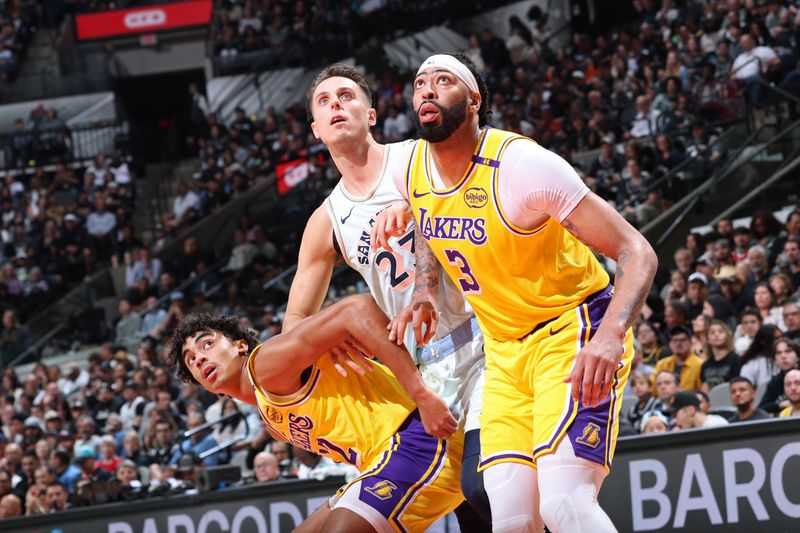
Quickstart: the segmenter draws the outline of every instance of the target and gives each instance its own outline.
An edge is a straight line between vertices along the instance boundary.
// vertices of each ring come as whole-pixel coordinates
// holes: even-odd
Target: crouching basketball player
[[[291,332],[273,337],[262,344],[233,317],[190,315],[180,326],[171,340],[171,358],[182,378],[198,383],[210,392],[228,395],[258,407],[266,425],[274,435],[316,454],[356,466],[363,474],[332,497],[329,508],[318,511],[302,526],[303,530],[329,532],[421,532],[464,501],[459,488],[463,432],[454,433],[458,425],[444,402],[426,386],[405,349],[386,340],[385,330],[388,320],[369,296],[355,296],[340,302],[299,323]],[[372,372],[339,375],[326,351],[345,342],[364,353],[376,354],[385,365],[375,362]]]

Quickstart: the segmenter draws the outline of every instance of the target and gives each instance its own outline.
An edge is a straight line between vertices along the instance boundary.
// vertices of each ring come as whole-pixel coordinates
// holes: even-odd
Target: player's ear
[[[377,121],[377,112],[374,108],[370,108],[368,111],[368,123],[370,127],[372,127],[376,125]]]
[[[236,349],[239,356],[247,356],[249,353],[249,346],[246,340],[240,339],[235,342]]]
[[[470,96],[470,107],[473,107],[476,113],[478,112],[481,106],[482,100],[481,96],[479,92],[473,92]]]
[[[312,131],[315,138],[319,140],[320,139],[320,135],[315,121],[312,121],[310,125]]]

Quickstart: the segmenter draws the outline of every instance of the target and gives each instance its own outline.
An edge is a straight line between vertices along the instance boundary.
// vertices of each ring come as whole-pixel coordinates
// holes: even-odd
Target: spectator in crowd
[[[640,432],[643,417],[648,413],[654,410],[657,399],[652,393],[651,378],[641,373],[632,373],[630,379],[632,383],[633,393],[637,399],[637,402],[631,406],[627,414],[628,421],[632,426],[636,432]]]
[[[0,519],[7,518],[13,518],[22,516],[22,507],[21,500],[16,494],[7,494],[0,499]]]
[[[728,422],[733,423],[755,420],[769,419],[772,415],[755,406],[755,399],[756,391],[753,385],[747,378],[736,376],[729,381],[729,385],[732,405],[736,408],[737,412]]]
[[[669,431],[669,419],[659,411],[652,411],[644,415],[642,422],[642,434],[648,434],[665,433]]]
[[[125,459],[120,461],[114,473],[116,478],[121,482],[123,486],[136,490],[141,489],[142,485],[141,481],[138,479],[139,475],[136,463],[128,459]]]
[[[740,316],[739,323],[736,329],[734,337],[734,349],[739,355],[743,355],[751,345],[762,324],[761,314],[753,308],[748,308],[743,311]]]
[[[769,285],[773,292],[775,304],[781,306],[790,301],[793,297],[792,292],[791,280],[787,274],[780,272],[769,276],[768,281]]]
[[[253,461],[253,469],[255,476],[255,480],[259,482],[269,482],[279,479],[280,475],[280,470],[278,461],[275,455],[269,452],[264,451],[257,454]]]
[[[30,334],[27,327],[19,322],[16,312],[12,309],[8,309],[3,312],[2,321],[2,330],[0,330],[0,366],[5,366],[24,352],[31,342]]]
[[[124,256],[124,262],[126,269],[126,287],[134,287],[140,280],[146,279],[149,286],[155,284],[161,274],[162,266],[160,259],[152,256],[150,251],[147,247],[135,248],[133,252],[126,252]]]
[[[761,282],[756,285],[754,292],[754,298],[755,306],[761,316],[763,325],[773,325],[782,331],[786,330],[782,315],[782,308],[776,304],[775,296],[773,290],[767,282]]]
[[[674,396],[677,392],[681,390],[677,377],[672,371],[663,370],[654,373],[656,403],[654,404],[653,409],[662,412],[668,411]]]
[[[789,405],[779,413],[779,417],[783,418],[800,416],[800,370],[795,369],[786,373],[784,383],[784,389]]]
[[[135,351],[142,337],[142,318],[140,314],[136,312],[128,299],[124,298],[119,300],[118,309],[120,313],[120,317],[116,325],[116,334],[115,339],[118,344],[124,347],[129,351]]]
[[[728,382],[739,374],[739,357],[733,350],[733,334],[729,327],[724,322],[715,319],[711,321],[708,334],[708,344],[704,352],[707,358],[702,364],[701,371],[702,391],[707,393],[716,386]]]
[[[58,482],[70,492],[74,491],[77,481],[81,475],[81,469],[71,462],[71,456],[65,449],[57,449],[52,452],[52,456],[50,462],[50,467],[54,473]]]
[[[732,72],[750,91],[750,98],[753,103],[760,103],[763,89],[759,82],[777,70],[780,66],[780,60],[772,48],[765,46],[759,46],[751,34],[743,34],[739,41],[739,47],[741,51],[736,57],[732,66]]]
[[[654,374],[657,376],[662,371],[672,372],[678,379],[681,390],[697,390],[701,388],[701,373],[702,359],[691,351],[691,333],[686,327],[676,327],[669,332],[669,346],[673,354],[662,359],[656,363]],[[657,387],[654,383],[655,392],[658,393]]]
[[[676,393],[670,408],[670,412],[674,423],[675,428],[680,430],[702,428],[710,428],[728,425],[728,421],[724,418],[718,415],[703,413],[700,408],[700,401],[697,395],[692,391],[684,391]]]
[[[96,463],[96,467],[99,469],[103,469],[111,474],[115,473],[116,469],[122,461],[122,458],[117,453],[117,446],[116,439],[110,435],[104,435],[100,440],[99,446],[100,454],[100,458]]]
[[[62,511],[70,509],[68,488],[59,481],[56,481],[47,486],[45,498],[46,497],[48,509],[50,513]]]
[[[800,237],[796,236],[787,240],[783,247],[783,252],[779,263],[778,268],[789,276],[793,287],[800,287]]]
[[[773,325],[763,325],[758,330],[753,341],[741,358],[740,376],[748,378],[757,388],[762,384],[766,384],[779,371],[774,361],[774,355],[772,351],[775,339],[781,335],[780,330]]]
[[[653,366],[660,360],[671,354],[668,347],[664,345],[661,335],[651,323],[643,321],[636,328],[636,339],[642,347],[643,357],[642,363]]]
[[[169,464],[172,458],[181,453],[178,445],[173,443],[176,428],[173,422],[167,418],[160,418],[153,425],[152,429],[145,441],[147,454],[150,464],[154,463],[164,465]]]
[[[771,414],[777,414],[784,408],[788,406],[784,389],[784,380],[785,376],[790,370],[798,368],[798,364],[800,361],[800,347],[792,341],[785,338],[779,338],[774,342],[773,349],[775,361],[775,365],[778,371],[768,382],[762,398],[758,406]]]
[[[764,247],[759,244],[751,246],[748,250],[746,264],[750,267],[751,277],[745,282],[754,283],[767,280],[769,275],[769,269],[767,253]]]
[[[800,343],[800,305],[795,302],[788,302],[783,305],[783,317],[785,328],[784,337],[796,343]]]
[[[705,314],[699,314],[691,321],[692,337],[691,345],[692,352],[699,356],[702,359],[706,359],[708,355],[707,351],[708,347],[708,333],[711,321],[712,320],[710,316]]]
[[[177,194],[173,201],[173,209],[172,214],[173,216],[172,227],[177,227],[182,225],[196,216],[200,208],[200,199],[198,195],[188,187],[187,182],[179,182],[177,190]]]
[[[637,97],[635,103],[637,112],[632,122],[628,137],[633,138],[639,138],[655,136],[658,131],[658,122],[661,112],[652,107],[651,98],[645,94]]]

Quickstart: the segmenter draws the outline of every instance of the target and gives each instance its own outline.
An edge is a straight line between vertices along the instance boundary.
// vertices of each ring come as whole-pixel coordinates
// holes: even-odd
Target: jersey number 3
[[[450,264],[456,266],[461,272],[458,282],[464,295],[477,294],[481,294],[481,288],[470,268],[466,258],[457,250],[451,249],[444,249],[445,254]]]
[[[388,271],[391,286],[393,290],[402,291],[414,283],[415,275],[415,271],[406,269],[403,255],[397,251],[391,252],[387,250],[383,250],[375,256],[374,260],[379,269],[384,272]],[[412,257],[414,253],[414,231],[412,230],[397,241],[397,246],[404,250],[410,250]]]

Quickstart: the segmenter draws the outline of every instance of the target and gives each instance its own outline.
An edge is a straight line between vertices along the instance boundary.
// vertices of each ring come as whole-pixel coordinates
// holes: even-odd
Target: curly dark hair
[[[489,100],[489,91],[485,81],[481,73],[477,67],[466,54],[460,52],[447,55],[452,56],[467,67],[470,72],[472,73],[476,80],[481,98],[481,105],[478,112],[479,126],[483,127],[488,124],[492,113]]]
[[[243,326],[238,318],[219,315],[213,315],[202,313],[193,313],[186,317],[177,328],[169,342],[169,354],[170,364],[176,367],[177,375],[186,383],[197,383],[186,365],[182,354],[184,345],[186,341],[200,331],[213,330],[219,332],[232,341],[245,340],[248,346],[248,355],[259,343],[254,331]]]

